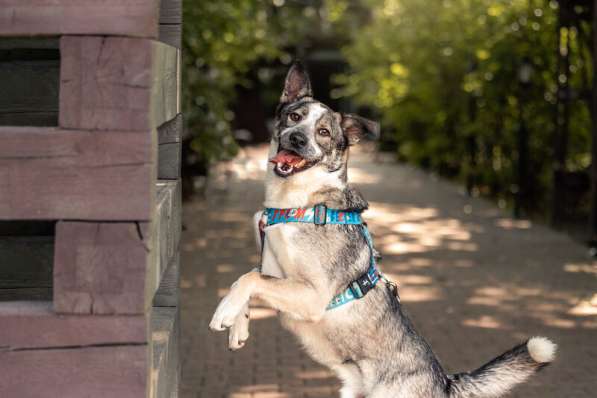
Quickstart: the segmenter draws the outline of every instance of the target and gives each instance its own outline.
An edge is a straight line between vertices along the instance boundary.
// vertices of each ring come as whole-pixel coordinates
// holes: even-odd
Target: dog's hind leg
[[[364,395],[364,387],[361,373],[357,365],[353,362],[349,362],[338,366],[334,366],[333,369],[341,380],[343,385],[340,391],[340,398],[362,398]]]

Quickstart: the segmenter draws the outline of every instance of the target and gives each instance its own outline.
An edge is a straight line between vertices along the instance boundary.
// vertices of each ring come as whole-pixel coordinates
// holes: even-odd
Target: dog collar
[[[354,211],[347,211],[327,208],[323,203],[310,208],[290,208],[284,209],[270,208],[266,208],[264,213],[267,217],[266,226],[291,222],[310,223],[317,225],[335,224],[346,225],[360,225],[362,233],[365,239],[370,252],[370,264],[367,272],[351,282],[347,288],[339,294],[334,297],[326,309],[329,310],[339,307],[352,301],[363,297],[372,289],[373,289],[382,276],[377,268],[373,248],[373,244],[371,236],[365,224],[363,223],[360,212]]]
[[[264,209],[267,216],[267,226],[283,223],[293,222],[310,223],[318,225],[333,224],[356,225],[362,224],[361,212],[332,209],[327,208],[324,204],[319,204],[311,208],[288,208],[284,209],[270,208]]]

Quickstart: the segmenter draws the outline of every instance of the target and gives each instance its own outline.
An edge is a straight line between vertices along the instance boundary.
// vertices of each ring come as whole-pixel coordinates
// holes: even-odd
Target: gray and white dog
[[[415,330],[400,303],[384,283],[379,283],[364,297],[331,310],[325,310],[331,300],[369,268],[370,250],[358,225],[318,225],[302,223],[287,223],[268,226],[265,231],[262,267],[240,276],[219,304],[211,321],[210,328],[219,331],[229,327],[229,348],[241,348],[249,335],[249,298],[257,297],[279,312],[283,326],[296,335],[313,359],[333,370],[343,382],[341,398],[367,397],[371,398],[500,397],[552,361],[555,357],[556,345],[544,337],[533,337],[472,372],[447,375],[427,343]],[[329,208],[356,211],[366,210],[368,204],[359,193],[347,184],[347,166],[349,147],[364,138],[378,134],[378,124],[354,115],[337,113],[314,99],[307,73],[300,63],[295,63],[288,73],[277,114],[276,132],[272,136],[266,182],[265,208],[308,208],[323,203]],[[259,212],[255,219],[256,225],[261,217]]]

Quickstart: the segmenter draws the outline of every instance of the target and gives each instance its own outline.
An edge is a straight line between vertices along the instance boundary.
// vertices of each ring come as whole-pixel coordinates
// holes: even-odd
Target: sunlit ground
[[[562,235],[524,220],[513,220],[491,203],[462,195],[458,187],[410,168],[385,162],[374,163],[369,152],[353,155],[350,177],[370,201],[371,208],[364,214],[371,228],[377,249],[384,255],[381,266],[385,273],[399,283],[402,302],[422,334],[428,339],[447,370],[451,372],[473,369],[524,339],[537,334],[548,336],[560,345],[560,354],[554,365],[514,393],[512,397],[591,397],[597,385],[593,372],[597,351],[597,263],[588,259],[585,249]],[[220,297],[226,294],[231,282],[259,262],[250,222],[252,213],[259,208],[263,196],[261,180],[265,166],[265,148],[253,149],[243,153],[236,161],[220,165],[209,187],[211,193],[207,201],[197,200],[186,205],[184,223],[187,228],[183,241],[182,309],[183,325],[183,397],[337,397],[338,382],[330,372],[311,362],[287,333],[280,328],[274,311],[256,302],[252,310],[251,336],[246,347],[235,353],[227,352],[226,335],[207,332],[207,324]]]

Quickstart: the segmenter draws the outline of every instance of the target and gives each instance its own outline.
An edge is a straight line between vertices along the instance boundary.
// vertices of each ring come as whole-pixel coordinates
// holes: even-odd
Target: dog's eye
[[[295,112],[293,112],[289,114],[289,117],[292,121],[297,122],[300,120],[301,120],[301,115]]]
[[[329,137],[330,135],[330,134],[329,130],[328,130],[324,128],[318,130],[318,134],[325,137]]]

